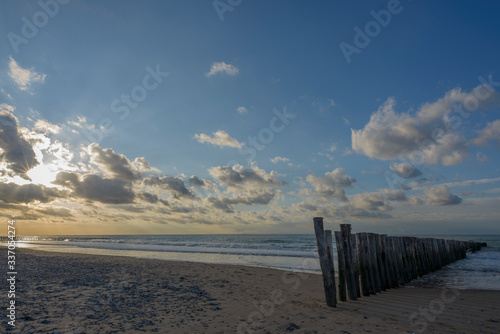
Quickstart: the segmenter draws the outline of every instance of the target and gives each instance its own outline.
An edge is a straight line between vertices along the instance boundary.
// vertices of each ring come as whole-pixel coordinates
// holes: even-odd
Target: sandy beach
[[[168,333],[427,333],[500,333],[500,291],[492,291],[408,288],[403,287],[354,301],[340,302],[336,308],[327,307],[324,301],[321,275],[288,272],[271,269],[239,266],[138,259],[134,258],[41,252],[27,249],[17,249],[16,306],[16,326],[9,331],[15,333],[133,333],[147,332]],[[2,328],[8,328],[5,307],[2,307]],[[6,307],[7,298],[2,297]]]

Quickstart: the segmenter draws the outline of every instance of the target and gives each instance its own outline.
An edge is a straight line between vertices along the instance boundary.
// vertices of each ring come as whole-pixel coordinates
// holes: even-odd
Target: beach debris
[[[293,323],[290,323],[286,329],[287,332],[289,332],[293,331],[297,329],[300,329],[300,327]]]

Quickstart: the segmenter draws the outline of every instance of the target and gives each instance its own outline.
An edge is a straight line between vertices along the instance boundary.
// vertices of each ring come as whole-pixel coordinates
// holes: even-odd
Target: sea
[[[109,235],[23,236],[17,238],[16,247],[55,252],[123,256],[139,258],[175,261],[187,261],[220,264],[229,264],[271,268],[298,272],[321,273],[319,265],[315,236],[311,234],[225,234],[221,235]],[[469,289],[500,290],[500,235],[410,235],[418,237],[430,237],[457,240],[469,240],[485,242],[489,245],[478,252],[468,254],[466,259],[460,260],[447,266],[440,270],[408,283],[409,286]],[[7,246],[6,239],[1,239],[0,244]],[[333,245],[335,258],[336,259],[335,245]]]

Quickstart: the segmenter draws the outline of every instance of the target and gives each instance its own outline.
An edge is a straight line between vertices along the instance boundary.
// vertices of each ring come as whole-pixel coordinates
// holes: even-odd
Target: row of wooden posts
[[[477,251],[486,246],[485,243],[428,238],[404,237],[393,237],[371,233],[351,234],[351,224],[340,224],[341,232],[334,232],[337,249],[339,300],[346,301],[348,296],[350,300],[356,300],[360,297],[372,295],[388,289],[404,285],[414,279],[440,269],[444,266],[458,260],[465,258],[467,253]],[[333,236],[331,230],[324,230],[322,217],[313,218],[321,269],[322,271],[327,305],[335,307],[337,302],[335,276],[333,248]]]

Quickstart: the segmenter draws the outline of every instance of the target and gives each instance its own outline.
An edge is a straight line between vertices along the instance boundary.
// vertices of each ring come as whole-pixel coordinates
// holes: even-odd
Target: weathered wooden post
[[[398,287],[398,272],[396,259],[396,255],[394,251],[393,237],[386,237],[386,246],[389,262],[389,271],[391,275],[391,287],[394,288]]]
[[[370,269],[368,261],[368,241],[366,233],[358,233],[356,235],[358,246],[359,268],[361,279],[361,291],[363,296],[370,296],[370,291],[375,292],[373,287],[372,278],[370,274]]]
[[[345,258],[345,266],[347,285],[348,294],[350,300],[357,300],[357,292],[355,279],[353,259],[353,252],[351,242],[351,224],[340,224],[343,247]]]
[[[325,294],[327,305],[332,307],[336,307],[336,295],[335,280],[333,260],[333,256],[331,240],[331,230],[330,233],[330,245],[328,248],[327,244],[323,224],[323,217],[315,217],[313,220],[317,243],[318,252],[323,278]]]
[[[390,262],[390,255],[388,254],[387,245],[387,241],[386,239],[387,235],[383,234],[384,235],[380,235],[380,243],[382,258],[386,281],[385,279],[386,290],[392,287],[392,276]]]
[[[338,285],[339,289],[339,300],[343,301],[347,301],[346,286],[346,276],[345,251],[343,242],[341,232],[335,231],[335,235],[337,250],[337,255],[338,271],[339,281]]]
[[[371,268],[373,276],[375,292],[381,292],[381,282],[380,275],[378,267],[377,250],[378,239],[378,235],[373,233],[368,233],[371,261]]]
[[[352,250],[351,254],[353,265],[353,271],[355,282],[356,294],[358,298],[361,297],[360,282],[359,263],[358,252],[358,248],[356,234],[351,234],[351,250]]]

